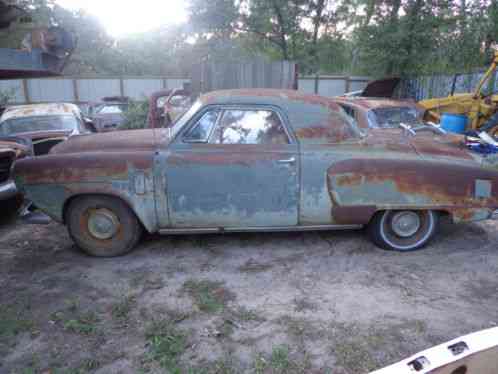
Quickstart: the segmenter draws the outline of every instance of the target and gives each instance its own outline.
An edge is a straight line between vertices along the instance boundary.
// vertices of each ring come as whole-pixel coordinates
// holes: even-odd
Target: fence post
[[[22,79],[23,94],[24,94],[25,101],[28,105],[31,101],[29,92],[29,88],[28,84],[27,79]]]
[[[80,100],[79,95],[77,81],[78,80],[73,78],[72,80],[73,94],[74,101],[77,103],[79,103]]]
[[[122,75],[119,80],[120,86],[120,96],[123,97],[125,96],[124,91],[124,81]]]
[[[319,94],[319,81],[320,79],[318,73],[316,76],[315,74],[314,88],[314,92],[315,94]]]
[[[351,91],[351,83],[350,76],[346,76],[345,79],[345,93],[347,93]]]

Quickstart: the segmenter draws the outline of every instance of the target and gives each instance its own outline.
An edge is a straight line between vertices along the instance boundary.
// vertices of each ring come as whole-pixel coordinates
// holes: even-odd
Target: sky
[[[66,8],[73,9],[83,9],[98,17],[110,35],[117,37],[125,36],[129,34],[145,31],[155,28],[162,25],[184,23],[187,17],[185,0],[82,0],[57,0],[58,4]]]

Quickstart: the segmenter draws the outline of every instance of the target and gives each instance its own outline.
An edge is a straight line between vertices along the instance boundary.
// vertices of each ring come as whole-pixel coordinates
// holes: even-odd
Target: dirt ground
[[[498,223],[455,225],[444,222],[436,239],[425,250],[404,254],[383,251],[371,245],[362,231],[334,232],[244,234],[164,237],[146,236],[139,248],[127,256],[110,259],[91,258],[79,252],[71,242],[64,227],[55,223],[45,226],[24,226],[7,217],[2,207],[0,232],[0,373],[230,373],[364,373],[400,360],[421,350],[471,332],[498,324]]]

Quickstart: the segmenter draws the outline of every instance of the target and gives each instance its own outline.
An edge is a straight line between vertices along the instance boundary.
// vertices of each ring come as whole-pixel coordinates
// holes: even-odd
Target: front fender
[[[52,155],[22,160],[15,163],[13,172],[16,183],[21,191],[40,209],[58,222],[64,222],[64,211],[69,201],[76,196],[95,194],[113,196],[121,199],[127,203],[147,230],[151,232],[157,231],[157,221],[154,196],[153,155],[149,152],[117,153],[101,153],[71,154]]]

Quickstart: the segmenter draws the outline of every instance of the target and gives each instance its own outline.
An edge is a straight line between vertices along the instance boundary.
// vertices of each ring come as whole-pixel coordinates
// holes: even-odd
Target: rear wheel
[[[142,227],[135,215],[124,202],[116,198],[101,196],[85,196],[77,198],[71,202],[67,210],[66,217],[69,232],[72,238],[79,248],[88,254],[100,257],[110,257],[122,255],[131,251],[139,241],[142,233]]]
[[[387,250],[406,251],[411,251],[421,248],[427,244],[434,234],[437,228],[438,222],[438,214],[430,210],[391,210],[380,212],[376,214],[369,225],[368,230],[372,241],[378,246]]]

